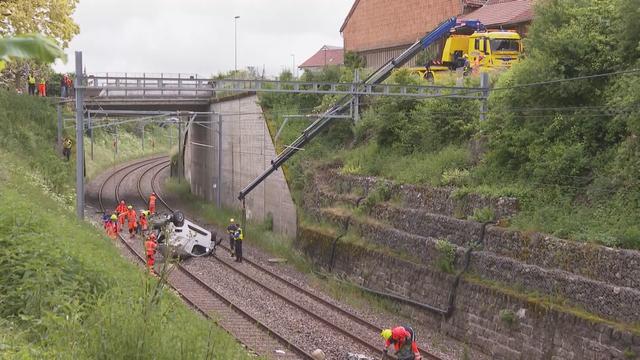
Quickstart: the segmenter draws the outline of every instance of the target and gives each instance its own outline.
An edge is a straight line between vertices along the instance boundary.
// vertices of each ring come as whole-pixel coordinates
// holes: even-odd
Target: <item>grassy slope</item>
[[[245,351],[224,331],[193,313],[177,298],[138,268],[122,258],[109,239],[89,224],[76,222],[70,203],[68,180],[72,178],[71,167],[54,154],[53,147],[55,140],[55,114],[49,106],[40,100],[0,93],[0,123],[5,131],[0,141],[0,184],[0,267],[0,354],[0,358],[30,359],[89,359],[138,358],[142,359],[215,358],[248,359]],[[15,139],[16,135],[22,135],[22,142]]]

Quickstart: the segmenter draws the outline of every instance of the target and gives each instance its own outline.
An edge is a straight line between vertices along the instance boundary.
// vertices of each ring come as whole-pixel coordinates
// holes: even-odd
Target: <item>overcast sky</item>
[[[295,54],[296,66],[315,53],[323,44],[343,46],[339,29],[354,0],[80,0],[73,18],[80,27],[80,34],[75,37],[67,50],[69,61],[65,64],[56,64],[55,69],[59,71],[74,71],[74,51],[82,51],[84,65],[89,73],[115,72],[182,73],[195,73],[206,76],[234,69],[234,16],[241,16],[237,21],[238,47],[238,69],[250,66],[265,67],[268,75],[275,75],[285,68],[291,69],[293,59],[291,54]]]

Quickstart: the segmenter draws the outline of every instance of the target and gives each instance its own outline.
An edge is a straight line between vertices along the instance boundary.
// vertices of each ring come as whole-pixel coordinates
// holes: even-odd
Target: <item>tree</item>
[[[0,70],[4,69],[7,62],[18,59],[27,60],[32,60],[41,63],[49,64],[58,58],[66,60],[66,55],[60,46],[52,39],[37,34],[35,35],[28,35],[4,38],[0,38]],[[15,88],[20,88],[18,75],[21,71],[22,66],[19,64],[12,68],[8,68],[0,77],[0,83],[6,87],[13,81]],[[15,61],[9,64],[14,65]]]
[[[79,33],[79,27],[71,17],[79,0],[4,0],[0,2],[0,16],[3,21],[0,21],[0,35],[5,37],[9,36],[33,33],[39,33],[54,39],[63,48],[68,47],[68,43],[75,35]]]
[[[362,68],[366,67],[366,59],[361,55],[355,52],[350,51],[346,51],[344,57],[344,63],[347,68],[353,69]]]

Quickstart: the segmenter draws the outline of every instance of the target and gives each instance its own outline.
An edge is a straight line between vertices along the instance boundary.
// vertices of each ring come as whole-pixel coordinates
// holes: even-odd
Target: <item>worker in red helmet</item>
[[[147,260],[147,266],[150,272],[153,273],[153,268],[155,261],[155,253],[157,246],[157,242],[156,235],[153,231],[147,238],[144,245],[145,245],[145,249]]]
[[[157,197],[155,193],[156,192],[152,192],[149,198],[149,201],[148,208],[151,214],[155,214],[156,205],[156,201]]]
[[[387,354],[389,348],[392,344],[394,352],[398,360],[421,360],[422,358],[417,346],[414,330],[409,326],[398,326],[391,329],[385,329],[381,332],[381,336],[385,339],[384,353]]]
[[[137,226],[137,214],[135,210],[132,205],[129,205],[128,208],[127,215],[128,227],[131,239],[132,237],[134,239]]]

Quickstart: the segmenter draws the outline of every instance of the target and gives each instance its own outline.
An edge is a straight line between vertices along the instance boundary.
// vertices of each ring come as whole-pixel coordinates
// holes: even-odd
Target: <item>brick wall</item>
[[[386,48],[413,43],[444,20],[450,17],[459,15],[462,11],[461,0],[360,0],[358,4],[343,30],[344,45],[345,51],[364,51],[374,49]]]

